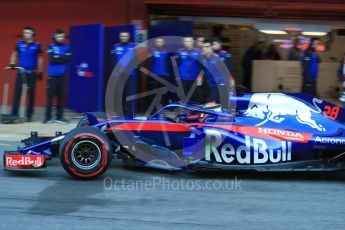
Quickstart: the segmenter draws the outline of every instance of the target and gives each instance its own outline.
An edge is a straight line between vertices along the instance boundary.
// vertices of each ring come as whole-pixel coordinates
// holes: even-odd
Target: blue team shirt
[[[50,58],[50,60],[48,66],[48,76],[64,76],[66,73],[68,68],[68,64],[69,60],[62,60],[57,63],[53,61],[52,60],[53,57],[60,59],[62,59],[66,56],[71,56],[70,46],[66,44],[62,44],[54,43],[55,44],[50,44],[47,51]]]
[[[35,42],[31,43],[27,43],[24,41],[19,41],[16,45],[16,50],[18,54],[19,58],[19,63],[17,64],[21,67],[28,69],[36,69],[38,64],[38,57],[41,53],[41,46],[39,43]]]
[[[151,71],[158,76],[163,77],[165,77],[169,75],[169,70],[168,66],[169,60],[169,54],[167,50],[165,49],[163,49],[153,48],[151,52],[152,55],[151,60]]]
[[[200,60],[201,55],[201,51],[197,49],[189,50],[184,49],[180,49],[177,54],[178,62],[178,68],[181,81],[182,80],[196,80],[198,75],[199,74],[201,70],[201,66],[199,62]]]
[[[303,58],[302,56],[303,75],[305,79],[312,78],[310,79],[316,80],[318,75],[318,68],[320,60],[317,54],[314,50],[310,49],[307,49],[304,53]]]
[[[227,72],[223,65],[219,55],[215,54],[210,57],[203,56],[201,59],[201,64],[202,62],[204,72],[204,76],[206,77],[208,84],[210,88],[215,88],[219,84],[227,84],[229,81],[229,77]]]
[[[221,61],[225,64],[227,68],[231,75],[232,73],[232,63],[231,59],[232,57],[230,53],[224,50],[221,50],[214,52],[219,56]]]
[[[136,59],[135,45],[132,43],[118,43],[113,46],[112,54],[114,55],[115,65],[120,65],[121,70],[122,69],[124,69],[135,59]],[[131,72],[130,76],[133,77],[137,76],[137,72],[136,69]],[[129,52],[130,52],[128,56],[124,56]]]

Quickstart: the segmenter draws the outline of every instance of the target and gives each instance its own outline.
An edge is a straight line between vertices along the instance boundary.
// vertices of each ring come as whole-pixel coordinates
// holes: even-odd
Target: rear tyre
[[[78,127],[67,134],[60,146],[59,151],[60,157],[60,161],[62,165],[66,172],[75,177],[79,179],[92,179],[96,178],[100,176],[108,169],[111,164],[112,156],[112,146],[110,141],[106,135],[98,129],[91,127]]]

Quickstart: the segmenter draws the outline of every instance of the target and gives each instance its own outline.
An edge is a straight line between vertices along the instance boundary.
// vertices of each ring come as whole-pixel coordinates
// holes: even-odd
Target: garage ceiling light
[[[302,29],[297,27],[289,27],[284,29],[287,31],[299,32],[303,30]]]
[[[302,32],[302,35],[309,36],[324,36],[328,33],[326,32]]]
[[[282,35],[288,34],[284,31],[282,30],[258,30],[261,32],[267,34]]]

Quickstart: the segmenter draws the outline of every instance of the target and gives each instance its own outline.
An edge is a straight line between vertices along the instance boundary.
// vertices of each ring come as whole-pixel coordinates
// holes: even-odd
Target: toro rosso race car
[[[32,133],[30,138],[23,140],[25,147],[19,147],[16,152],[4,152],[4,166],[6,170],[45,170],[48,164],[47,160],[55,156],[59,157],[63,168],[72,176],[83,179],[90,179],[99,176],[105,172],[110,165],[114,156],[122,160],[123,165],[147,167],[173,171],[178,170],[195,171],[210,170],[293,171],[339,171],[345,169],[345,138],[344,109],[340,107],[305,94],[261,93],[236,95],[231,98],[231,105],[237,104],[233,112],[221,110],[209,109],[199,105],[181,104],[169,104],[146,119],[140,119],[129,120],[118,118],[109,118],[88,112],[75,129],[65,134],[57,132],[55,137],[39,137],[36,132]]]

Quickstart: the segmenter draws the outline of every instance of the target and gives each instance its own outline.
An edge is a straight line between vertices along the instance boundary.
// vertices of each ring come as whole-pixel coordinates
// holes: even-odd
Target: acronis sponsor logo
[[[340,145],[344,145],[345,143],[345,139],[343,138],[324,137],[317,136],[315,139],[315,143],[321,144],[325,144]]]

